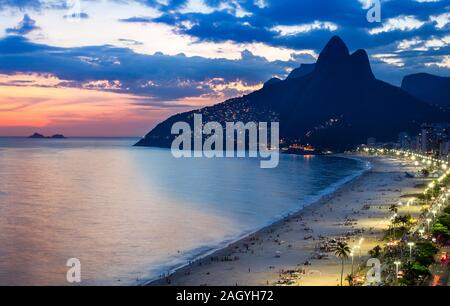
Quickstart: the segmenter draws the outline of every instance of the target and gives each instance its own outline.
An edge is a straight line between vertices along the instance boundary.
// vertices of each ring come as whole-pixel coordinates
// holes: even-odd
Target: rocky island
[[[28,137],[28,138],[33,139],[66,139],[66,137],[65,136],[61,134],[57,134],[47,137],[39,133],[34,133],[34,134]]]

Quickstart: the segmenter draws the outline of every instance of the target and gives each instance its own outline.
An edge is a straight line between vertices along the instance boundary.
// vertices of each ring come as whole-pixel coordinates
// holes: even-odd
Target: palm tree
[[[354,282],[355,278],[354,275],[350,274],[348,274],[346,278],[346,279],[348,282],[350,287],[354,286]]]
[[[335,254],[337,257],[341,259],[342,263],[341,274],[341,286],[343,286],[343,280],[344,266],[344,262],[347,258],[348,260],[349,255],[351,252],[350,248],[347,243],[343,242],[339,242],[337,245],[335,252]]]
[[[391,205],[389,209],[390,211],[394,213],[398,213],[398,207],[395,203],[394,205]]]

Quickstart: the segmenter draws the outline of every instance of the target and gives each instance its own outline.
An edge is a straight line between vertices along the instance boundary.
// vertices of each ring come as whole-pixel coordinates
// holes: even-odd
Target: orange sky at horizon
[[[0,136],[28,136],[35,132],[41,133],[46,135],[61,134],[72,137],[80,136],[103,137],[123,137],[132,136],[140,137],[144,135],[158,123],[173,114],[214,103],[209,98],[192,98],[166,103],[170,107],[152,106],[148,98],[136,95],[88,89],[58,87],[57,83],[62,81],[49,76],[43,78],[31,75],[11,76],[0,75]]]

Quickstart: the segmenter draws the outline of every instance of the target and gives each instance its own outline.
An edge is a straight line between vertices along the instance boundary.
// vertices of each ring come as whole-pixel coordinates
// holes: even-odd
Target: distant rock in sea
[[[34,134],[28,137],[28,138],[37,139],[43,139],[46,137],[43,135],[38,133],[34,133]]]
[[[64,135],[60,134],[56,134],[52,136],[49,138],[56,139],[65,139],[66,137]]]
[[[28,137],[28,138],[33,139],[66,139],[66,137],[64,135],[60,134],[56,134],[50,137],[47,137],[43,135],[38,133],[34,133],[34,134]]]

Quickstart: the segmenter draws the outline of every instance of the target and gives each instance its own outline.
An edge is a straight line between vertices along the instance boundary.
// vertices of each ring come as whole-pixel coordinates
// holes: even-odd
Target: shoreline
[[[370,162],[359,156],[342,154],[333,154],[328,156],[356,160],[366,165],[365,168],[349,176],[344,178],[324,189],[324,193],[317,196],[317,199],[304,203],[302,207],[283,214],[280,218],[273,221],[256,229],[247,231],[238,236],[238,237],[227,240],[215,247],[210,247],[208,251],[192,256],[192,258],[185,263],[177,267],[173,267],[169,268],[169,275],[175,274],[179,271],[188,267],[192,264],[208,258],[228,248],[233,245],[250,237],[281,222],[286,219],[300,213],[309,207],[317,204],[327,197],[338,191],[359,178],[371,170],[372,166]],[[162,276],[157,278],[151,279],[141,283],[140,286],[148,286],[157,285],[163,282],[164,284],[166,276]],[[331,189],[330,192],[326,190]]]
[[[319,199],[295,212],[289,214],[279,220],[272,223],[258,230],[244,235],[240,238],[234,241],[230,242],[225,246],[204,254],[200,255],[195,259],[178,268],[174,268],[171,272],[169,277],[163,277],[151,280],[141,284],[147,286],[176,285],[186,286],[189,285],[199,286],[197,285],[265,285],[274,284],[274,274],[280,275],[282,271],[294,268],[292,265],[284,264],[273,266],[269,266],[271,271],[265,271],[265,274],[271,274],[270,280],[263,282],[252,277],[247,280],[242,277],[231,275],[237,273],[228,273],[225,271],[240,270],[239,274],[243,274],[242,269],[242,261],[240,256],[246,256],[251,248],[255,246],[255,242],[285,227],[286,223],[292,222],[292,220],[300,218],[306,214],[314,214],[328,203],[343,193],[347,192],[352,189],[379,167],[380,159],[367,157],[358,155],[336,155],[337,157],[355,159],[371,165],[363,170],[357,175],[334,190],[321,196]],[[266,258],[262,262],[266,263],[276,257],[274,252],[262,250]],[[209,276],[217,273],[224,274],[225,278],[219,277],[224,283],[218,282]],[[310,246],[302,250],[298,253],[306,253],[311,250]],[[253,268],[249,267],[247,273],[252,274],[261,273],[261,271],[252,273]],[[242,252],[242,245],[245,245],[247,252]],[[295,242],[304,242],[298,236]],[[252,250],[251,253],[261,252],[261,250]],[[230,282],[232,277],[236,282]],[[399,173],[406,169],[398,170]],[[333,236],[329,232],[327,236]],[[274,272],[277,268],[280,272]],[[375,160],[377,165],[372,164]],[[332,283],[327,282],[328,286]],[[297,263],[296,267],[300,267]]]

